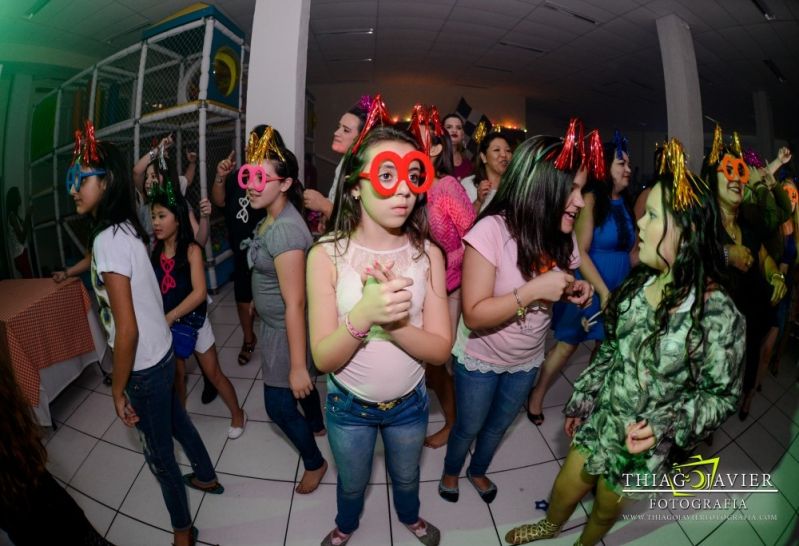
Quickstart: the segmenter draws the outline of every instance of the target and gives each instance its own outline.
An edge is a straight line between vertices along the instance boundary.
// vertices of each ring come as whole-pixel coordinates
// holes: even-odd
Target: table
[[[0,358],[10,361],[20,388],[33,408],[40,424],[51,425],[49,403],[91,363],[102,361],[106,348],[105,339],[86,290],[78,279],[69,279],[59,284],[50,279],[0,280]]]

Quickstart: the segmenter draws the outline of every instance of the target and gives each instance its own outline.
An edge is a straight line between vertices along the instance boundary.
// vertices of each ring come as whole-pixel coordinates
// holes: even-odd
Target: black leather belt
[[[333,374],[329,374],[330,379],[335,386],[345,394],[349,394],[353,397],[353,401],[365,407],[377,408],[378,410],[387,411],[392,409],[415,394],[416,388],[413,389],[401,397],[393,400],[382,402],[372,402],[361,399],[356,396],[339,382],[335,378]]]

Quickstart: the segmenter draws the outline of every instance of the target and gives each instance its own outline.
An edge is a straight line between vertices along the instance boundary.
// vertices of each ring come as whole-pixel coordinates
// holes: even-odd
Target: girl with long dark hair
[[[575,545],[594,546],[610,530],[625,505],[623,499],[647,494],[634,492],[637,483],[651,483],[651,475],[660,476],[669,471],[673,462],[721,425],[734,410],[740,395],[740,364],[744,348],[744,319],[723,287],[723,257],[716,236],[716,209],[713,197],[702,181],[687,171],[681,144],[672,138],[663,152],[664,161],[646,203],[646,214],[638,221],[640,262],[620,288],[612,294],[605,311],[607,336],[594,358],[574,384],[574,391],[564,410],[566,434],[572,438],[572,446],[554,484],[546,518],[534,524],[526,524],[508,531],[504,540],[514,545],[555,537],[571,515],[579,501],[595,487],[594,500],[588,522]]]
[[[170,516],[176,546],[192,545],[197,539],[197,529],[193,527],[185,488],[186,484],[214,493],[223,492],[203,442],[174,391],[175,366],[170,329],[166,323],[160,290],[146,248],[148,237],[137,217],[129,167],[116,147],[109,143],[95,141],[92,127],[77,143],[75,156],[68,175],[67,184],[79,214],[90,214],[95,222],[89,239],[92,247],[91,278],[100,309],[99,315],[113,349],[112,397],[117,416],[129,427],[136,426],[142,436],[145,459],[159,483]],[[174,454],[173,436],[180,442],[192,466],[193,472],[183,477]]]
[[[439,483],[439,496],[454,503],[459,499],[458,478],[470,446],[476,441],[466,476],[485,503],[491,503],[497,495],[497,487],[486,475],[497,448],[530,391],[544,356],[545,339],[550,320],[547,304],[565,297],[579,305],[585,304],[592,296],[591,286],[585,281],[576,281],[570,272],[579,264],[579,255],[572,231],[576,216],[583,205],[582,190],[587,178],[588,157],[582,156],[578,164],[568,159],[561,167],[558,161],[565,143],[557,137],[537,136],[521,143],[503,177],[496,196],[481,214],[475,225],[464,238],[466,245],[462,283],[462,317],[453,351],[457,417],[449,439],[442,477]]]
[[[631,268],[630,254],[636,238],[630,195],[628,190],[631,171],[624,138],[618,135],[617,142],[606,144],[603,148],[605,161],[605,179],[589,181],[584,197],[585,206],[581,211],[575,226],[575,235],[580,249],[581,263],[575,274],[576,278],[586,280],[593,285],[598,296],[586,309],[560,301],[553,306],[552,326],[557,344],[548,354],[543,364],[535,387],[530,394],[527,405],[527,418],[538,427],[544,420],[543,409],[544,397],[553,380],[582,342],[592,340],[596,341],[594,352],[604,337],[604,322],[599,314],[607,303],[611,292],[623,282]]]
[[[153,233],[156,240],[151,257],[151,262],[157,277],[162,297],[167,325],[171,327],[178,321],[196,331],[196,344],[190,352],[194,354],[204,375],[219,393],[231,413],[231,422],[227,436],[231,439],[237,439],[243,432],[246,422],[246,415],[240,406],[236,393],[231,383],[221,370],[218,360],[213,331],[207,315],[207,292],[202,248],[196,241],[189,219],[190,213],[185,198],[172,187],[165,186],[173,183],[168,179],[162,184],[156,182],[150,198]],[[185,358],[176,355],[176,369],[175,386],[178,398],[185,405],[186,396],[185,377]]]

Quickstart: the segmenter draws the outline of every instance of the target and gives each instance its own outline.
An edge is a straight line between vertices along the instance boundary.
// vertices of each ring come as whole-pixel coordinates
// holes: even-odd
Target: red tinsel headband
[[[593,177],[598,180],[604,180],[606,175],[605,170],[604,154],[601,140],[598,130],[594,129],[588,135],[589,142],[587,154],[585,147],[584,126],[582,120],[575,117],[570,120],[568,128],[563,140],[563,148],[553,164],[558,169],[564,171],[573,171],[586,168]],[[577,162],[579,153],[579,165]]]
[[[367,116],[366,120],[357,139],[353,145],[351,151],[352,154],[356,153],[369,131],[378,123],[382,125],[391,125],[392,123],[389,113],[381,95],[378,93],[373,98]]]
[[[79,128],[75,132],[75,141],[72,158],[70,165],[83,161],[89,164],[95,164],[99,163],[99,156],[97,150],[97,142],[95,136],[95,129],[91,120],[86,120],[84,124],[85,130],[85,134]]]
[[[417,103],[413,108],[409,130],[415,137],[420,146],[429,157],[431,145],[431,133],[439,137],[444,134],[443,127],[441,126],[439,113],[437,107],[433,105],[426,107],[421,104]],[[423,134],[421,129],[423,126],[428,130]]]

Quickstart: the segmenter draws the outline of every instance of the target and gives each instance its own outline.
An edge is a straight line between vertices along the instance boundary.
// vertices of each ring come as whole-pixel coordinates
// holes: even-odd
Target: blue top
[[[603,223],[594,227],[591,246],[588,253],[603,280],[610,291],[617,289],[627,276],[631,268],[629,253],[635,243],[635,230],[633,221],[624,203],[623,198],[611,199],[611,207]],[[581,319],[591,317],[600,310],[600,298],[596,295],[588,309],[581,309],[576,305],[565,302],[557,302],[553,307],[552,325],[556,340],[575,345],[586,340],[604,340],[604,324],[601,315],[594,319],[596,323],[586,332]],[[578,270],[575,274],[576,279],[584,279]]]

